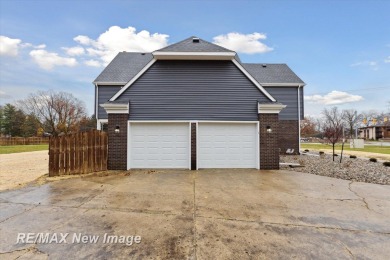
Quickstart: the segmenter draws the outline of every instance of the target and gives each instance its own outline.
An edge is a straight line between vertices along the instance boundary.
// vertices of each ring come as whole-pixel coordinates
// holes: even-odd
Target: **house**
[[[96,102],[95,111],[99,129],[107,127],[109,140],[108,169],[163,168],[182,168],[191,169],[214,168],[238,168],[279,169],[279,154],[287,152],[299,153],[299,118],[303,119],[303,87],[305,83],[285,64],[254,64],[242,63],[235,52],[195,37],[194,36],[151,53],[120,52],[94,81]]]
[[[368,140],[376,140],[386,138],[390,138],[390,123],[388,123],[387,121],[382,124],[368,126],[359,128],[359,137]]]

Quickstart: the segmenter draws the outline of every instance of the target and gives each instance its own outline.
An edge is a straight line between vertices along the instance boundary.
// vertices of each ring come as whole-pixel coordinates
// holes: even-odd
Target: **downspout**
[[[299,154],[301,150],[301,130],[300,128],[301,124],[300,120],[301,122],[301,108],[300,91],[301,85],[298,85],[298,125],[299,141],[298,139],[299,145],[299,152],[298,150]]]
[[[97,83],[93,84],[95,85],[95,110],[94,108],[95,112],[95,115],[97,126],[96,125],[97,130],[101,130],[101,126],[99,122],[98,115],[98,87]]]

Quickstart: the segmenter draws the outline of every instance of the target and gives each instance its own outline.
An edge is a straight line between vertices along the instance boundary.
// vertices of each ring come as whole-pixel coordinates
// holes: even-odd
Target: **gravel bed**
[[[367,159],[352,159],[348,157],[343,157],[342,163],[339,163],[340,157],[335,157],[335,162],[332,161],[332,156],[328,154],[317,156],[304,154],[298,155],[280,156],[280,163],[298,163],[305,167],[296,167],[292,168],[284,165],[279,168],[281,169],[314,174],[347,180],[370,183],[390,185],[390,167],[383,166],[383,162],[371,162]]]

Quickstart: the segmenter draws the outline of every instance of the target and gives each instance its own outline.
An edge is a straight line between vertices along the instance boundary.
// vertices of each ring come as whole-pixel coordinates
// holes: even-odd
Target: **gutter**
[[[98,119],[98,84],[96,83],[94,83],[95,87],[95,102],[94,100],[95,105],[94,103],[95,109],[94,107],[95,113],[95,117],[97,121]]]
[[[301,85],[298,85],[298,125],[299,141],[299,154],[301,150],[301,141],[300,143],[301,137],[301,130],[300,128],[301,124],[300,120],[301,122],[301,107],[300,92],[300,88],[304,86]]]

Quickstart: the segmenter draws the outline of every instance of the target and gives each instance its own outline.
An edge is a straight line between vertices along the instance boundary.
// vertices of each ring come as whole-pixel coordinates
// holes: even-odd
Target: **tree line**
[[[325,140],[332,145],[333,151],[333,161],[335,156],[334,152],[336,143],[341,142],[343,146],[347,138],[355,138],[358,134],[358,128],[370,126],[381,126],[386,128],[385,133],[387,133],[387,128],[390,127],[390,111],[379,113],[375,111],[371,111],[359,113],[356,109],[340,110],[336,107],[326,108],[322,111],[321,117],[316,119],[305,117],[305,119],[301,121],[301,137],[318,137]]]
[[[78,99],[71,94],[66,92],[57,92],[50,90],[48,91],[40,91],[30,94],[26,99],[20,100],[12,104],[6,104],[0,107],[0,135],[8,137],[22,137],[45,136],[56,136],[96,128],[96,121],[94,116],[87,116],[85,105],[82,101]]]
[[[302,120],[300,125],[301,129],[301,137],[316,137],[323,138],[326,129],[330,126],[338,126],[341,130],[345,138],[354,138],[359,128],[371,126],[390,126],[390,107],[388,112],[379,112],[374,110],[359,112],[355,109],[340,110],[336,107],[331,108],[325,108],[322,112],[320,118],[306,117]]]

